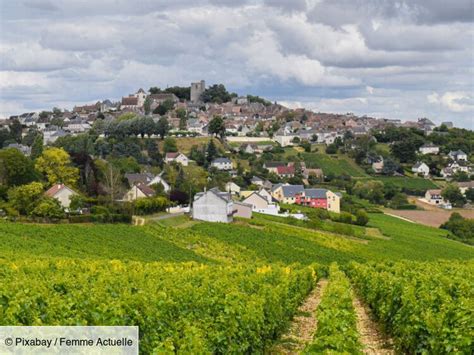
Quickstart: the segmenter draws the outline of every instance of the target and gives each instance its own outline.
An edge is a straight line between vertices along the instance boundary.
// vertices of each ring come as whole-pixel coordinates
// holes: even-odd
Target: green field
[[[340,270],[348,271],[362,290],[369,281],[364,276],[363,265],[390,265],[394,262],[426,263],[426,270],[442,275],[437,263],[438,259],[449,260],[449,265],[460,265],[456,270],[463,270],[466,261],[474,259],[474,249],[446,238],[446,231],[402,221],[382,214],[371,214],[368,228],[357,227],[355,235],[345,235],[316,229],[306,222],[296,224],[290,219],[257,215],[251,220],[239,220],[232,224],[192,222],[185,216],[163,220],[143,226],[117,225],[46,225],[0,222],[0,325],[136,325],[140,327],[142,353],[263,353],[279,342],[301,304],[320,278],[328,273],[329,265],[338,262]],[[344,337],[350,336],[354,348],[358,347],[358,332],[353,323],[353,316],[346,318],[347,312],[352,312],[350,303],[353,292],[348,290],[349,285],[335,267],[331,268],[327,298],[321,304],[326,311],[321,315],[324,326],[308,347],[336,351],[350,351]],[[419,324],[427,339],[431,339],[447,326],[443,319],[459,322],[455,312],[463,315],[463,305],[444,297],[445,302],[451,302],[450,314],[434,325],[420,315]],[[379,315],[402,349],[407,338],[410,342],[408,349],[413,349],[413,338],[397,331],[407,329],[397,319]],[[445,332],[442,338],[455,342],[463,349],[470,346],[464,323],[458,323],[455,337]],[[388,283],[381,291],[394,295],[404,288],[390,289]],[[430,303],[420,304],[419,312],[423,315],[424,307],[432,307]],[[418,349],[437,350],[427,343]],[[473,301],[468,292],[463,292],[467,301]],[[344,305],[333,301],[344,296]],[[423,278],[423,267],[418,267],[419,273]],[[445,292],[437,287],[435,292]],[[470,279],[461,277],[468,284]]]
[[[344,174],[349,175],[353,177],[366,177],[368,176],[353,160],[348,157],[344,155],[329,155],[321,153],[302,153],[302,157],[306,164],[307,168],[321,168],[325,175],[330,174],[334,174],[335,176],[339,176]]]
[[[392,184],[398,187],[407,189],[420,191],[424,192],[429,189],[435,189],[439,187],[430,180],[417,177],[404,177],[400,176],[400,177],[395,176],[393,177],[388,177],[390,176],[384,177],[381,176],[376,178],[377,180],[381,181],[385,184]]]

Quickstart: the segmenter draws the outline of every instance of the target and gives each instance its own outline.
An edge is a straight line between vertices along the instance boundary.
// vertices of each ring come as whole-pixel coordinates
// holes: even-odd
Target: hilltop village
[[[43,220],[98,221],[113,222],[131,220],[133,215],[147,215],[167,210],[177,213],[188,213],[195,219],[217,222],[231,222],[235,217],[248,218],[257,213],[305,219],[309,209],[316,211],[321,217],[347,223],[367,224],[366,212],[377,205],[397,210],[420,209],[424,205],[446,210],[456,208],[469,209],[474,198],[473,165],[474,140],[472,131],[457,128],[449,121],[437,125],[427,118],[408,121],[343,114],[320,113],[304,109],[292,109],[257,96],[230,94],[222,83],[206,87],[204,80],[185,87],[139,89],[116,102],[105,100],[67,110],[55,107],[50,111],[23,113],[0,121],[0,159],[2,166],[0,173],[0,211],[7,218]]]

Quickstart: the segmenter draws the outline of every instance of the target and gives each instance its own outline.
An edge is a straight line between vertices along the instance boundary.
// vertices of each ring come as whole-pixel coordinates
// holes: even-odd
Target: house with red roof
[[[79,194],[67,186],[63,184],[55,184],[49,189],[45,192],[45,196],[58,200],[62,207],[66,209],[69,208],[70,204],[70,199],[74,196]]]

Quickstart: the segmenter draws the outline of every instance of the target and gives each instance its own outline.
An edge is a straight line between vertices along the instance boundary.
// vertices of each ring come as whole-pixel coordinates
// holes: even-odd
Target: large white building
[[[202,192],[195,195],[192,208],[192,215],[193,219],[211,222],[229,223],[233,221],[234,210],[234,205],[230,193],[226,192],[221,192],[216,187],[207,191]]]

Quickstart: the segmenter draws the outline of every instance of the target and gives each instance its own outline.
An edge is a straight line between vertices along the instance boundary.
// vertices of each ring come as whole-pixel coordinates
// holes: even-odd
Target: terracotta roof
[[[170,152],[166,153],[166,158],[169,159],[174,159],[178,157],[180,153],[178,152]]]
[[[45,192],[45,195],[49,197],[53,197],[59,192],[63,189],[65,188],[69,189],[66,185],[62,184],[55,184],[49,189]]]
[[[294,174],[295,172],[294,166],[277,166],[277,172],[279,175],[283,175]]]

